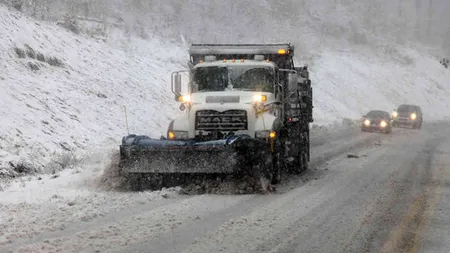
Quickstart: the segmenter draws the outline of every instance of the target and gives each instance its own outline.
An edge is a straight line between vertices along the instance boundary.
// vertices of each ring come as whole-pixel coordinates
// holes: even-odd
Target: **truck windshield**
[[[202,92],[209,91],[242,90],[245,91],[254,91],[273,92],[274,76],[274,69],[269,67],[251,66],[214,66],[210,67],[201,67],[196,69],[194,73],[194,91],[198,91]]]

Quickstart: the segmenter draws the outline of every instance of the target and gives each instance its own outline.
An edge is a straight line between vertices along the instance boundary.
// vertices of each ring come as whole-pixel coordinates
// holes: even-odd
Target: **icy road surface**
[[[348,130],[313,137],[312,162],[310,170],[301,176],[286,179],[275,194],[263,195],[208,195],[188,196],[178,194],[177,189],[154,192],[131,193],[97,191],[84,170],[79,173],[67,172],[54,179],[48,177],[12,185],[0,192],[0,252],[209,252],[410,252],[447,252],[450,247],[449,187],[450,183],[450,123],[425,123],[422,130],[395,129],[392,135],[362,133],[357,130]],[[358,158],[347,158],[348,153],[354,154]]]

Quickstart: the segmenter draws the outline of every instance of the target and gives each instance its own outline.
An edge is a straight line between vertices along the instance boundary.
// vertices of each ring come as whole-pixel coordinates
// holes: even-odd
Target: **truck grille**
[[[234,131],[241,130],[248,130],[247,114],[246,110],[228,110],[223,112],[219,112],[214,110],[200,110],[196,112],[195,125],[195,130],[205,130],[209,131],[216,130]]]

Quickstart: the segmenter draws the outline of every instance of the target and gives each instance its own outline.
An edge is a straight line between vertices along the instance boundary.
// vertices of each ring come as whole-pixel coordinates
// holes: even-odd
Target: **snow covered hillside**
[[[316,119],[320,122],[326,122],[343,118],[357,118],[365,114],[368,110],[377,109],[391,111],[402,103],[420,104],[424,112],[424,120],[440,120],[450,115],[450,71],[446,69],[433,57],[422,50],[413,48],[404,48],[394,45],[379,48],[375,50],[363,47],[354,47],[344,50],[326,50],[312,62],[311,70],[312,70],[315,96],[314,101]]]
[[[23,162],[46,172],[51,172],[74,162],[84,153],[93,150],[117,148],[121,138],[126,132],[124,106],[127,107],[130,132],[158,136],[164,133],[171,117],[176,113],[177,107],[170,92],[170,73],[174,70],[185,68],[187,57],[186,49],[180,44],[151,36],[146,40],[130,37],[113,36],[106,42],[71,33],[53,23],[38,21],[0,5],[0,88],[0,169],[18,165]],[[450,115],[448,98],[450,94],[450,72],[442,67],[434,57],[413,46],[367,46],[341,45],[329,46],[329,42],[316,49],[312,44],[298,44],[298,53],[302,63],[308,59],[313,81],[316,124],[332,123],[347,118],[357,119],[369,109],[382,109],[390,111],[400,103],[416,103],[422,106],[425,114],[425,120],[438,119]]]
[[[125,41],[126,49],[110,46],[101,41],[96,41],[83,36],[78,36],[52,24],[34,20],[0,5],[0,91],[0,169],[12,166],[19,166],[23,161],[33,167],[50,172],[70,163],[73,155],[78,155],[90,150],[117,146],[121,137],[126,134],[124,106],[127,108],[130,131],[158,136],[165,131],[171,115],[176,107],[170,89],[170,71],[184,67],[186,52],[176,45],[154,39],[147,41],[136,39]],[[51,165],[43,167],[51,161]]]

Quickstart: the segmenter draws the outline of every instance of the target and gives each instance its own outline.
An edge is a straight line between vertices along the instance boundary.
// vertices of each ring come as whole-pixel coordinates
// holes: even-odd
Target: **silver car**
[[[414,129],[419,129],[422,127],[423,119],[423,114],[420,107],[416,105],[405,104],[401,104],[397,109],[393,111],[392,115],[393,121],[393,126],[396,127],[410,127]]]

